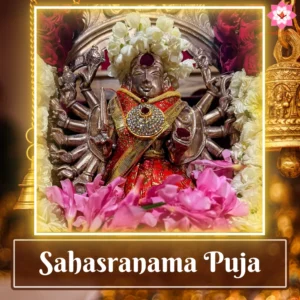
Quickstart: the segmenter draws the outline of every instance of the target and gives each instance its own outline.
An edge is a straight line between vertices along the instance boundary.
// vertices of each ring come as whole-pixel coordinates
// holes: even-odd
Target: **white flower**
[[[172,67],[172,65],[168,64],[166,68],[166,70],[169,76],[173,77],[178,79],[179,77],[178,73],[179,75],[180,73],[180,66],[178,66],[175,64],[174,63]]]
[[[238,97],[239,93],[243,78],[246,77],[246,73],[244,69],[242,71],[238,72],[236,72],[232,78],[230,86],[232,96],[234,97]]]
[[[240,172],[236,174],[232,180],[231,183],[232,186],[236,191],[238,193],[243,189],[244,183],[242,181],[242,177],[240,173]]]
[[[109,41],[107,48],[108,52],[110,56],[110,57],[117,56],[120,52],[120,42],[118,41]]]
[[[131,45],[125,45],[121,50],[121,54],[128,59],[131,60],[136,56],[138,55],[138,52],[136,48],[135,48]]]
[[[181,39],[176,38],[171,36],[166,42],[167,45],[168,43],[169,50],[173,52],[177,52],[177,56],[180,52],[181,54]]]
[[[244,100],[244,104],[249,107],[253,107],[258,105],[261,101],[260,92],[261,91],[257,90],[257,86],[255,89],[249,89],[246,96]]]
[[[181,37],[180,31],[177,27],[173,27],[174,21],[168,17],[162,16],[157,19],[156,26],[151,26],[151,20],[147,17],[142,17],[137,13],[129,13],[126,17],[125,23],[118,22],[113,28],[113,35],[110,37],[107,49],[109,58],[112,66],[108,69],[109,75],[118,78],[121,83],[130,69],[130,64],[133,58],[140,53],[145,53],[150,51],[157,55],[161,58],[165,70],[170,77],[172,86],[176,89],[179,78],[183,78],[189,75],[192,69],[190,65],[186,62],[180,66],[183,56],[182,51],[187,50],[189,46],[189,42]]]
[[[47,137],[48,125],[48,109],[46,106],[42,106],[38,108],[37,113],[37,120],[39,129],[37,134],[38,136],[43,135],[41,136],[45,138]]]
[[[190,46],[189,40],[188,42],[186,39],[181,39],[180,42],[180,50],[183,51],[189,50],[188,49]]]
[[[183,58],[183,57],[182,53],[179,53],[179,56],[177,52],[173,53],[175,52],[171,52],[169,58],[169,59],[171,63],[175,63],[177,64],[181,62]]]
[[[127,15],[125,20],[129,27],[137,29],[139,28],[140,20],[141,19],[139,13],[133,12]]]
[[[259,143],[259,139],[256,139],[246,150],[243,158],[243,162],[246,164],[261,165],[262,163],[262,150],[261,143]]]
[[[260,96],[260,93],[256,91],[250,90],[246,97],[245,96],[245,101],[244,99],[246,109],[251,115],[255,114],[256,116],[254,117],[259,118],[262,111],[262,100]]]
[[[119,38],[124,38],[126,34],[127,36],[128,30],[128,29],[126,25],[122,22],[118,22],[113,26],[112,30],[114,35]]]
[[[108,76],[117,78],[118,76],[118,72],[116,68],[113,64],[110,64],[110,65],[107,70],[108,70]]]
[[[150,29],[151,23],[151,22],[149,18],[147,17],[141,17],[140,20],[140,24],[139,26],[140,30],[144,31],[148,29],[149,27]]]
[[[141,53],[145,53],[149,51],[149,42],[147,38],[146,37],[143,32],[138,32],[135,37],[134,36],[131,40],[131,44],[135,47],[137,51]]]
[[[244,104],[241,100],[240,98],[233,98],[232,103],[232,104],[234,107],[234,112],[236,115],[239,114],[244,114],[244,113],[246,109],[245,105]]]
[[[50,98],[56,96],[57,92],[57,91],[54,78],[56,75],[56,68],[46,64],[38,55],[37,58],[37,70],[38,74],[37,79],[37,102],[38,106],[44,105],[48,107]]]
[[[193,59],[186,59],[188,60],[184,60],[181,64],[180,62],[179,77],[180,78],[184,78],[190,75],[194,68],[194,66],[193,66],[195,62]]]
[[[47,160],[49,155],[47,147],[43,147],[43,145],[41,144],[37,144],[37,160],[43,163],[43,162],[46,158]]]
[[[59,206],[55,203],[51,203],[48,199],[44,198],[43,198],[37,202],[37,215],[38,219],[37,220],[38,228],[40,232],[67,232],[66,222],[64,217]]]
[[[259,185],[258,186],[259,181],[258,180],[254,180],[255,178],[259,179],[260,178],[262,173],[260,172],[262,171],[260,167],[250,165],[250,166],[247,167],[240,172],[244,182],[249,183],[249,182],[253,182],[253,187],[254,185],[257,189]]]
[[[247,76],[243,69],[241,72],[236,72],[233,77],[229,88],[233,97],[232,104],[236,119],[234,126],[237,130],[241,132],[240,141],[232,147],[232,158],[247,166],[247,167],[235,175],[231,183],[233,187],[240,196],[242,201],[248,203],[251,212],[246,218],[232,218],[233,225],[239,230],[261,231],[261,220],[262,216],[261,212],[262,178],[262,152],[263,154],[262,140],[261,103],[262,105],[261,80],[260,76],[257,77]]]
[[[246,217],[244,217],[232,218],[232,224],[238,231],[243,232],[261,232],[262,230],[262,225],[261,227],[262,221],[262,215],[261,210],[258,210],[257,208],[257,212],[253,214],[250,214]]]
[[[251,84],[253,80],[253,77],[249,76],[244,76],[246,77],[242,77],[242,80],[240,88],[238,95],[238,98],[243,98],[247,94],[250,89],[251,91]]]
[[[180,38],[181,37],[181,33],[178,27],[174,27],[171,31],[171,35],[177,38]]]
[[[237,143],[233,145],[231,150],[232,156],[235,162],[241,162],[244,154],[245,146],[240,143]]]
[[[166,45],[159,43],[155,43],[157,44],[152,44],[151,49],[151,50],[154,54],[159,55],[162,59],[168,57],[168,47]]]
[[[170,32],[172,30],[174,22],[173,20],[169,18],[164,16],[160,16],[157,20],[156,22],[156,26],[162,30],[164,32]]]
[[[252,120],[244,124],[240,139],[241,142],[250,143],[251,143],[258,133],[261,132],[262,128],[262,125],[260,121],[258,120]]]
[[[157,42],[161,41],[163,34],[163,32],[156,26],[152,26],[146,29],[146,37],[152,42]]]
[[[124,58],[123,60],[123,56],[124,55],[120,54],[115,58],[115,62],[114,60],[116,66],[120,68],[123,67],[124,67],[125,63]]]
[[[57,90],[55,82],[56,73],[55,68],[48,65],[38,56],[37,57],[38,76],[37,91],[38,108],[37,113],[37,152],[38,166],[37,170],[38,174],[38,181],[37,186],[39,190],[43,192],[44,188],[52,185],[51,178],[51,174],[52,166],[48,158],[49,156],[49,152],[46,141],[48,128],[48,114],[49,104],[51,97],[55,97],[57,94]]]

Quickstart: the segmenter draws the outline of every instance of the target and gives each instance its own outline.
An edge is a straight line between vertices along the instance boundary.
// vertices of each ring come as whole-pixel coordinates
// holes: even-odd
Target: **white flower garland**
[[[233,103],[232,103],[237,120],[234,124],[235,128],[241,132],[240,141],[232,147],[232,153],[235,160],[247,166],[233,178],[232,184],[241,200],[247,202],[251,211],[247,217],[239,218],[233,218],[233,224],[238,231],[254,232],[258,232],[262,230],[262,155],[263,151],[262,144],[262,90],[261,75],[256,77],[247,76],[245,71],[242,70],[233,76],[230,88],[233,98]]]
[[[52,166],[49,160],[49,152],[47,143],[48,117],[49,103],[51,98],[57,96],[57,90],[55,82],[55,78],[57,77],[56,68],[53,67],[47,64],[37,55],[37,70],[38,74],[37,79],[37,157],[38,191],[40,195],[43,195],[46,187],[52,186],[51,177]],[[37,207],[37,213],[38,231],[43,232],[61,232],[66,231],[66,225],[62,215],[60,215],[60,210],[58,205],[50,203],[44,196],[42,199],[38,200]]]
[[[122,83],[130,69],[130,65],[134,57],[141,53],[151,52],[161,57],[164,66],[164,70],[170,77],[174,86],[176,86],[178,79],[182,79],[189,76],[193,69],[194,60],[190,59],[182,61],[183,55],[181,53],[189,48],[189,42],[185,39],[181,38],[181,33],[178,27],[174,27],[174,21],[166,16],[160,16],[156,22],[156,26],[151,26],[150,18],[140,16],[140,14],[132,12],[126,16],[125,23],[119,21],[112,29],[112,36],[110,37],[107,49],[109,58],[111,63],[108,69],[109,76],[117,78]]]
[[[37,164],[39,168],[37,173],[39,174],[38,181],[39,184],[38,187],[40,191],[44,191],[45,187],[52,186],[51,178],[51,174],[52,166],[48,158],[49,154],[47,143],[48,120],[48,116],[49,104],[51,97],[55,97],[57,95],[57,91],[55,83],[56,70],[57,69],[47,64],[37,55],[37,69],[38,73],[37,80],[37,143],[38,152],[37,150]]]

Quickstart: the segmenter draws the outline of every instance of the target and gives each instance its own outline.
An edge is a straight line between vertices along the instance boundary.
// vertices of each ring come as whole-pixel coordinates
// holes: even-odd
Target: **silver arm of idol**
[[[172,151],[173,161],[181,164],[185,164],[197,159],[211,159],[214,157],[218,159],[222,158],[223,148],[213,139],[229,136],[231,145],[237,142],[239,137],[233,126],[235,119],[233,109],[231,105],[232,98],[229,87],[231,81],[232,75],[222,75],[213,77],[210,68],[211,63],[208,55],[201,49],[196,49],[192,47],[189,52],[191,53],[197,65],[201,72],[207,91],[197,104],[189,110],[185,110],[185,120],[190,119],[191,124],[187,127],[182,126],[188,130],[190,135],[186,144],[181,141],[181,153],[175,151],[175,146],[179,139],[173,138],[177,135],[172,136],[173,140],[171,140],[173,147]],[[212,110],[211,107],[214,101],[219,101],[218,106]],[[225,122],[221,125],[217,125],[216,122],[222,122]],[[186,152],[183,152],[185,146]]]
[[[52,99],[50,105],[50,142],[49,146],[51,162],[54,164],[54,170],[59,179],[70,178],[73,182],[77,191],[81,193],[85,191],[85,184],[93,180],[95,174],[100,174],[104,173],[107,158],[110,156],[114,145],[112,138],[114,131],[112,124],[109,120],[107,105],[104,91],[102,88],[99,99],[94,93],[91,86],[100,65],[104,60],[104,51],[99,53],[97,47],[93,46],[92,48],[85,56],[83,68],[73,71],[67,66],[64,67],[64,72],[58,81],[59,85],[59,99]],[[80,81],[79,88],[81,93],[85,99],[86,104],[77,98],[77,81]],[[77,116],[72,120],[73,114]]]
[[[97,129],[98,134],[95,136],[91,137],[91,138],[97,145],[101,145],[102,150],[104,158],[106,159],[111,155],[112,151],[115,147],[115,144],[113,139],[114,133],[114,128],[113,123],[110,119],[108,113],[107,101],[105,95],[104,90],[105,89],[101,88],[100,99],[100,115],[98,120]]]
[[[211,61],[210,57],[200,48],[198,49],[192,46],[190,50],[189,48],[189,51],[195,61],[198,68],[200,69],[204,83],[209,91],[215,96],[221,95],[220,94],[220,90],[218,86],[218,77],[213,77],[210,69]]]

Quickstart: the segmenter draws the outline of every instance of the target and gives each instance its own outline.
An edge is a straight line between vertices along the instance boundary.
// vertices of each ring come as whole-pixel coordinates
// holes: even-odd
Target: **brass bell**
[[[31,161],[31,166],[23,180],[23,182],[19,185],[22,189],[19,197],[17,202],[14,207],[15,210],[26,209],[34,209],[34,173],[33,158]]]
[[[282,54],[283,47],[278,40],[274,50],[274,57],[278,63],[266,69],[266,149],[272,151],[281,151],[277,163],[277,167],[283,176],[290,178],[295,178],[300,176],[300,86],[300,64],[298,60],[300,56],[300,36],[294,29],[287,29],[286,41],[291,48],[291,55],[286,57]]]

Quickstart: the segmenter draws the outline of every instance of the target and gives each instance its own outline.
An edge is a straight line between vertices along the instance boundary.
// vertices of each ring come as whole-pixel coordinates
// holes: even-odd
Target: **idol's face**
[[[132,91],[140,97],[143,98],[152,98],[160,95],[163,91],[164,74],[162,65],[159,57],[153,57],[152,55],[147,54],[153,58],[144,59],[142,58],[146,56],[139,57],[133,62],[131,72],[132,87]]]

